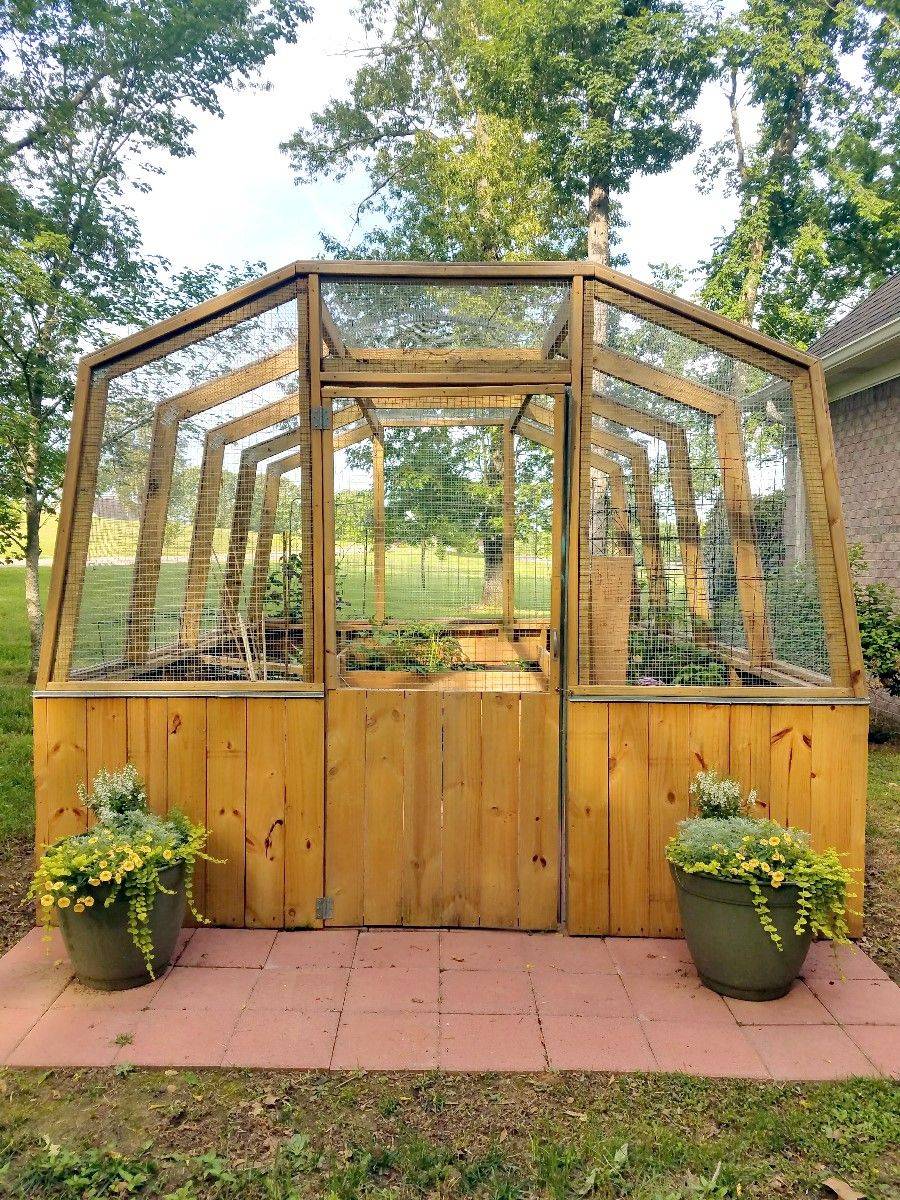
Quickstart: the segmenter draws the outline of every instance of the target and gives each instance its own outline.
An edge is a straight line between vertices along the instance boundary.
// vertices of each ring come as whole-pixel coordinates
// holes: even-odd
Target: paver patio
[[[823,1079],[878,1074],[900,1078],[900,988],[856,947],[814,946],[800,982],[780,1001],[757,1004],[722,999],[701,986],[682,940],[593,939],[485,931],[328,930],[309,932],[205,929],[183,932],[176,965],[149,987],[116,993],[91,992],[74,981],[62,943],[55,933],[49,945],[35,929],[0,959],[0,1062],[10,1066],[109,1066],[122,1062],[151,1066],[238,1066],[271,1068],[484,1071],[594,1070],[607,1071],[684,1071],[702,1075],[786,1079]]]

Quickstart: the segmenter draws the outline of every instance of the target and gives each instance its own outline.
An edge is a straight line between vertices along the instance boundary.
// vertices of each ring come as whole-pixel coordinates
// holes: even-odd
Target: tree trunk
[[[26,610],[29,628],[30,642],[30,660],[29,683],[34,683],[36,678],[42,636],[43,622],[39,577],[41,505],[31,485],[26,492],[25,592]]]
[[[595,177],[589,181],[588,207],[588,258],[605,266],[610,266],[610,199],[608,183]],[[607,306],[601,303],[595,306],[594,342],[604,344],[607,340],[608,318]]]

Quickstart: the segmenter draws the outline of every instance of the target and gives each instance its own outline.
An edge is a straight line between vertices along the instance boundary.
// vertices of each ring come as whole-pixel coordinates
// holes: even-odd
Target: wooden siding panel
[[[284,919],[285,729],[285,701],[280,699],[254,699],[247,700],[247,782],[245,922],[247,927],[282,927]]]
[[[794,825],[809,830],[811,817],[812,727],[812,706],[774,706],[771,711],[770,760],[770,809],[772,819],[780,823]]]
[[[402,693],[387,691],[366,692],[364,868],[364,923],[374,925],[395,925],[401,923],[403,820],[404,724],[405,709]]]
[[[480,897],[481,923],[489,927],[514,928],[518,924],[517,816],[519,756],[519,720],[520,698],[518,694],[497,692],[482,694],[482,828]]]
[[[128,759],[137,769],[144,783],[149,808],[162,817],[166,814],[168,802],[168,706],[165,698],[132,697],[127,700],[127,749]]]
[[[87,766],[88,778],[91,782],[100,770],[115,771],[124,767],[127,761],[127,733],[126,700],[120,697],[92,698],[87,701]]]
[[[481,695],[477,693],[448,693],[443,700],[443,811],[442,852],[444,901],[443,922],[449,925],[476,926],[480,923],[480,875],[479,864],[482,847],[481,822]]]
[[[568,708],[567,778],[568,782],[567,825],[568,884],[567,891],[567,926],[571,933],[606,934],[609,930],[609,878],[608,811],[609,705],[598,703],[572,703]]]
[[[82,832],[87,828],[87,814],[77,795],[77,784],[88,782],[87,765],[87,713],[85,700],[80,697],[48,700],[46,723],[47,802],[49,807],[46,823],[47,840],[51,842],[63,837]]]
[[[46,698],[34,697],[32,704],[33,726],[33,760],[35,803],[35,849],[39,855],[48,841],[48,826],[52,787],[48,765],[47,712],[48,702]]]
[[[442,698],[439,692],[422,692],[405,693],[403,797],[403,861],[402,916],[404,925],[433,926],[440,923],[442,907],[441,820],[442,764]]]
[[[741,784],[745,794],[752,790],[757,790],[759,806],[753,810],[753,816],[769,817],[770,805],[771,709],[766,705],[735,705],[730,708],[729,721],[729,749],[730,763],[729,774]]]
[[[208,846],[210,855],[223,862],[207,864],[205,915],[216,925],[242,927],[245,919],[245,853],[247,794],[247,701],[242,698],[212,698],[207,701],[207,822],[210,834]],[[255,785],[251,794],[255,803]]]
[[[167,700],[167,785],[169,810],[178,809],[194,822],[203,824],[206,820],[206,758],[207,742],[206,699],[188,697],[178,698],[172,697]],[[200,912],[204,912],[206,867],[202,860],[197,862],[194,877],[194,901]]]
[[[319,700],[287,701],[285,757],[286,766],[285,819],[285,923],[288,927],[321,925],[315,915],[316,899],[322,894],[324,862],[324,703]]]
[[[326,893],[334,900],[333,925],[358,925],[363,923],[365,798],[366,756],[366,692],[353,690],[342,690],[328,694],[326,716],[327,722],[325,864]]]
[[[559,753],[558,696],[554,693],[521,696],[519,777],[518,858],[519,926],[526,929],[546,929],[555,927],[558,917],[559,877]]]
[[[681,930],[674,885],[665,856],[665,846],[675,832],[678,822],[686,818],[689,812],[689,784],[697,768],[691,741],[692,706],[681,704],[650,704],[649,709],[649,793],[650,811],[649,834],[649,932],[655,935],[674,936]]]
[[[690,716],[690,745],[691,779],[700,771],[716,770],[720,775],[728,775],[730,758],[729,747],[729,707],[710,703],[687,706]]]
[[[649,803],[649,706],[641,704],[610,705],[609,718],[609,862],[610,884],[610,933],[634,935],[649,933],[650,920],[650,892],[646,882],[650,878]]]

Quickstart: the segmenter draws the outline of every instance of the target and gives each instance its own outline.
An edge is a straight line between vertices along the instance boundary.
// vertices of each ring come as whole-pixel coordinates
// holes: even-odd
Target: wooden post
[[[384,431],[373,437],[372,447],[373,453],[373,494],[374,576],[374,623],[381,625],[385,619],[386,549],[385,511]]]
[[[514,594],[515,578],[514,556],[515,550],[515,469],[514,438],[511,425],[505,423],[502,428],[503,490],[502,580],[503,625],[508,635],[512,636],[515,616],[515,598]]]

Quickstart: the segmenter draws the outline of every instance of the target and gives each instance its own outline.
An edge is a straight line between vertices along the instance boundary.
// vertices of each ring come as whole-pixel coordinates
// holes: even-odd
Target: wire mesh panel
[[[220,318],[94,376],[79,484],[82,507],[74,522],[61,642],[68,613],[72,645],[60,647],[71,678],[244,682],[311,676],[311,583],[307,562],[311,546],[310,453],[305,288],[293,283]],[[281,470],[269,469],[282,456]]]
[[[627,313],[609,300],[594,306],[592,395],[583,410],[580,481],[580,682],[605,685],[684,686],[828,684],[831,670],[791,388],[764,369],[765,355],[749,351],[744,362],[726,352],[727,338],[709,346],[699,339],[703,331],[674,330],[653,322],[651,306]]]
[[[350,687],[434,687],[470,690],[543,690],[547,687],[554,459],[551,449],[510,428],[526,400],[524,396],[473,397],[460,393],[458,406],[442,407],[439,399],[407,397],[402,407],[369,407],[366,418],[335,432],[334,509],[337,650],[341,681]],[[352,398],[338,403],[337,415],[348,412]]]

